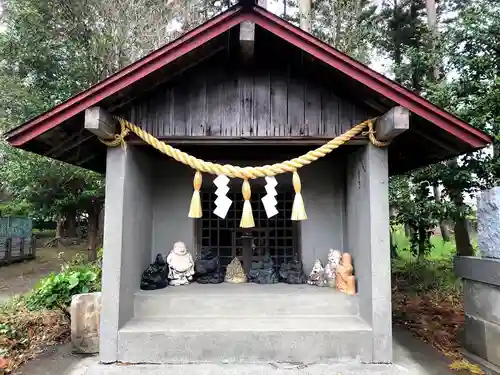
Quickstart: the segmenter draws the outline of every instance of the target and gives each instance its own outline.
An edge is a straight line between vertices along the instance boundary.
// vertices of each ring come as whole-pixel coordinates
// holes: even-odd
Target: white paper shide
[[[214,180],[214,184],[218,187],[215,193],[217,195],[217,199],[215,201],[216,208],[214,210],[214,214],[223,219],[225,218],[232,203],[232,201],[227,195],[230,189],[227,185],[231,181],[228,177],[224,175],[220,175]]]
[[[278,210],[276,208],[277,203],[276,196],[278,194],[275,188],[278,184],[277,179],[274,176],[270,177],[265,177],[266,183],[265,189],[267,194],[261,199],[263,204],[268,218],[270,218],[278,214]]]

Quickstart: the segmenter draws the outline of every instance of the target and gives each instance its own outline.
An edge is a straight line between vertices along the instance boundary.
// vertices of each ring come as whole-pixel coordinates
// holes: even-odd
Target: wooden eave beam
[[[421,137],[440,148],[445,150],[451,153],[456,153],[457,149],[427,134],[426,134],[415,128],[414,129],[413,127],[412,132]]]
[[[320,146],[330,141],[332,137],[271,137],[239,137],[217,136],[184,136],[170,137],[158,137],[158,139],[167,143],[173,146],[186,145],[200,145],[211,146],[216,145],[239,146],[268,146],[272,145],[279,146]],[[347,146],[357,146],[369,143],[368,138],[361,136],[356,136],[345,144]],[[137,137],[130,136],[126,139],[128,144],[145,145],[146,143]]]
[[[83,144],[92,138],[92,135],[86,135],[80,137],[75,141],[77,142],[72,143],[66,147],[58,150],[58,151],[48,156],[54,157],[52,158],[57,158],[73,149],[77,147],[81,147],[82,143]]]
[[[387,112],[383,115],[378,118],[375,123],[375,136],[377,140],[382,141],[390,141],[396,137],[409,129],[410,117],[410,113],[408,109],[401,106],[397,106],[392,108]]]
[[[96,107],[90,107],[85,110],[85,115],[84,128],[89,131],[95,135],[99,138],[106,140],[111,140],[115,138],[118,123],[106,110],[100,107],[94,106]]]

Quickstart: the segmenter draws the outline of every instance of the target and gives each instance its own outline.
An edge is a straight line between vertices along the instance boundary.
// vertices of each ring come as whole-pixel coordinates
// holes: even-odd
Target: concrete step
[[[174,315],[189,317],[228,316],[240,316],[244,315],[253,317],[264,316],[309,315],[342,316],[359,315],[358,297],[344,294],[329,288],[322,288],[306,285],[298,285],[278,284],[270,285],[248,284],[233,284],[225,283],[214,285],[203,285],[195,283],[187,286],[171,287],[155,291],[140,291],[135,294],[134,307],[134,317],[166,317]]]
[[[354,361],[358,363],[371,361],[372,353],[372,339],[370,326],[359,317],[323,317],[307,315],[297,316],[285,317],[223,317],[201,318],[190,317],[150,318],[136,318],[130,321],[118,332],[118,361],[130,363],[189,363],[200,362],[221,363],[292,362],[307,363],[349,361]]]
[[[178,365],[174,364],[156,365],[149,364],[141,365],[126,365],[120,364],[112,365],[96,364],[88,368],[84,375],[166,375],[236,375],[335,375],[339,374],[344,375],[427,375],[432,373],[423,370],[419,371],[413,371],[399,365],[383,364],[318,364],[307,366],[298,365],[278,364],[198,364]]]

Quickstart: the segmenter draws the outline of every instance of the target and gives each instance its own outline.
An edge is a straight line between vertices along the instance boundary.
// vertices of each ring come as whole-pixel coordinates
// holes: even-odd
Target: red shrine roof
[[[91,106],[115,102],[117,98],[124,97],[143,80],[168,65],[174,63],[192,51],[206,45],[222,34],[245,21],[250,21],[324,63],[344,75],[350,80],[377,95],[388,109],[395,105],[406,107],[418,118],[419,129],[414,130],[422,135],[417,142],[422,142],[419,147],[430,141],[445,151],[440,156],[424,161],[430,163],[484,147],[492,141],[489,136],[391,80],[271,13],[255,5],[247,7],[237,5],[100,82],[46,112],[7,132],[7,140],[11,145],[96,170],[102,169],[80,160],[63,158],[49,152],[47,144],[54,148],[54,142],[47,142],[52,130],[65,124],[78,122],[79,128],[83,130],[83,112]],[[74,127],[59,136],[60,140],[75,138],[74,132],[79,130]],[[409,152],[403,147],[398,152]],[[440,136],[434,139],[434,133]],[[90,136],[82,142],[89,141]],[[415,143],[416,139],[409,143]]]

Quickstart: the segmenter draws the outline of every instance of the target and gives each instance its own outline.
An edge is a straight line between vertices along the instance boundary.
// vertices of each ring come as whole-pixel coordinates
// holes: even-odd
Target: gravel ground
[[[14,295],[23,294],[32,289],[40,279],[52,272],[59,270],[64,260],[57,255],[62,252],[64,253],[63,258],[69,261],[76,253],[86,251],[80,247],[62,248],[53,248],[37,249],[37,258],[32,260],[0,267],[0,303],[4,302]]]

